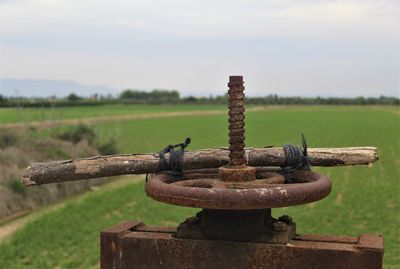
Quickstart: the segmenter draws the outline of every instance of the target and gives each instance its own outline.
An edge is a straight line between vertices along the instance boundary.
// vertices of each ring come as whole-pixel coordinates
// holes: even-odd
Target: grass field
[[[246,113],[246,145],[257,147],[272,145],[278,146],[287,143],[299,144],[300,133],[304,131],[310,147],[375,146],[379,148],[380,160],[372,167],[315,168],[315,170],[329,176],[333,183],[333,190],[329,197],[319,202],[307,205],[273,210],[274,215],[289,214],[296,220],[299,233],[314,233],[357,236],[364,233],[383,234],[385,238],[385,268],[400,268],[400,176],[399,172],[400,158],[400,116],[398,108],[390,107],[287,107]],[[143,220],[150,225],[174,225],[196,211],[189,208],[180,208],[155,202],[145,196],[143,189],[143,181],[135,181],[131,184],[111,189],[105,187],[68,202],[64,207],[45,215],[31,222],[23,229],[17,232],[12,239],[0,246],[0,268],[98,268],[99,252],[99,231],[124,220]],[[173,118],[151,119],[101,124],[93,126],[103,140],[116,138],[121,153],[158,151],[167,144],[179,142],[189,135],[192,139],[191,149],[226,146],[227,142],[227,120],[225,115],[210,115]],[[135,108],[138,113],[149,113],[154,110],[143,106],[142,110]],[[96,113],[87,108],[86,115],[95,116]],[[203,109],[224,109],[208,106]],[[168,111],[179,107],[167,108]]]
[[[70,107],[48,108],[0,108],[0,124],[11,123],[28,123],[32,121],[43,121],[65,119],[79,119],[91,117],[99,117],[125,115],[151,113],[180,111],[203,110],[223,110],[226,106],[218,105],[203,105],[199,106],[183,105],[104,105],[100,106],[84,106]]]

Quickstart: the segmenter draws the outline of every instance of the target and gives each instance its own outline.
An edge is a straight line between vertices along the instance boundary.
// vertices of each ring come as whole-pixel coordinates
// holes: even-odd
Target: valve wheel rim
[[[190,179],[191,173],[187,173],[183,180],[177,182],[174,176],[166,174],[159,174],[151,177],[146,184],[145,188],[146,194],[156,200],[170,204],[190,207],[216,209],[233,209],[240,210],[284,207],[304,204],[314,202],[322,199],[329,195],[331,188],[331,182],[326,176],[309,171],[295,171],[290,176],[296,183],[284,184],[275,183],[283,180],[283,176],[277,173],[271,172],[263,172],[255,181],[243,182],[229,182],[221,181],[216,178],[218,174],[206,173],[202,178]],[[203,175],[197,173],[198,178]]]

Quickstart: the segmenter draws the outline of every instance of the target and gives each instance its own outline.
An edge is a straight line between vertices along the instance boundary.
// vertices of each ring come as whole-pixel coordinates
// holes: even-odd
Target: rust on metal
[[[232,182],[253,181],[256,179],[256,169],[253,167],[246,166],[247,162],[245,152],[245,129],[244,127],[245,123],[244,121],[245,117],[243,76],[230,76],[228,86],[229,87],[228,94],[229,110],[228,114],[229,130],[229,164],[219,168],[219,179],[222,181]]]
[[[229,166],[243,166],[246,164],[245,153],[245,142],[244,117],[245,119],[244,110],[244,95],[243,76],[230,76],[228,85],[229,89],[228,91],[229,113],[228,111],[229,119],[229,132],[230,156],[229,154],[230,159]]]
[[[100,267],[103,269],[119,268],[120,252],[120,241],[122,236],[128,233],[138,227],[144,226],[142,222],[134,221],[128,221],[105,230],[101,232],[100,237],[100,250],[101,254],[100,261]],[[161,229],[158,229],[158,233]]]
[[[236,167],[228,166],[224,166],[219,168],[219,179],[223,181],[234,182],[250,181],[254,181],[256,178],[256,169],[253,167],[246,166]]]
[[[254,181],[242,182],[228,182],[215,179],[216,175],[212,175],[209,170],[202,176],[198,170],[195,171],[197,179],[191,180],[185,180],[176,182],[173,176],[166,174],[160,174],[154,177],[150,178],[145,187],[146,193],[154,199],[163,202],[176,205],[201,208],[218,209],[260,209],[282,207],[297,205],[314,202],[324,198],[331,192],[331,183],[327,177],[313,172],[305,171],[297,171],[291,174],[294,183],[288,184],[276,184],[271,182],[283,180],[281,175],[273,172],[263,173],[258,174],[270,176],[267,179],[261,178]],[[186,176],[190,178],[190,172],[186,170]]]
[[[226,241],[181,239],[176,238],[175,231],[171,228],[160,227],[158,231],[156,227],[147,228],[143,225],[135,225],[139,222],[132,222],[131,226],[125,223],[125,230],[121,229],[121,225],[117,227],[116,231],[109,229],[101,233],[101,269],[111,269],[146,268],[181,269],[192,268],[201,269],[215,268],[219,269],[223,268],[286,269],[335,269],[340,268],[363,269],[382,269],[383,249],[383,237],[378,235],[362,235],[358,237],[346,237],[307,235],[297,237],[284,245],[279,245],[260,243],[250,243]],[[113,249],[110,245],[114,240],[118,242]]]

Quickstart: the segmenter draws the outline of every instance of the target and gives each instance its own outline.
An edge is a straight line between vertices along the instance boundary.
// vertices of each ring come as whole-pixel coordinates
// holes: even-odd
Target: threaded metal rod
[[[243,76],[230,76],[228,85],[229,89],[228,91],[229,113],[228,111],[229,119],[229,143],[230,155],[229,153],[230,161],[229,166],[244,166],[246,162],[245,161],[245,153],[244,146],[245,148],[244,123],[245,113],[244,104],[244,87]]]

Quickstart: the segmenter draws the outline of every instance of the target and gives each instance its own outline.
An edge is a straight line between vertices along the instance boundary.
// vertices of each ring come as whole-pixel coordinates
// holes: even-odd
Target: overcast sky
[[[280,95],[325,96],[373,96],[384,95],[399,96],[399,1],[348,0],[342,1],[281,0],[259,1],[232,0],[226,1],[209,0],[137,1],[72,0],[64,1],[38,0],[0,0],[0,78],[73,80],[80,83],[105,86],[118,89],[127,88],[147,89],[158,88],[178,89],[185,95],[193,94],[199,96],[215,95],[224,93],[229,75],[245,75],[247,95],[264,95],[275,93]]]

